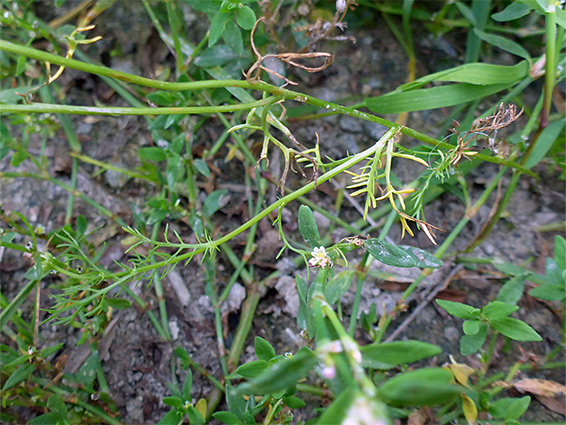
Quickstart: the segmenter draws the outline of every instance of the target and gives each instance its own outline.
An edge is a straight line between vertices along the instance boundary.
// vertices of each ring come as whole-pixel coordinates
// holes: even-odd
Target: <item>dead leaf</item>
[[[476,372],[475,370],[469,366],[465,364],[461,364],[456,362],[452,356],[450,356],[451,364],[448,363],[443,366],[443,368],[448,369],[452,372],[457,382],[466,387],[470,388],[468,381],[469,376]]]
[[[513,384],[518,390],[522,392],[527,392],[538,396],[549,397],[554,397],[558,395],[566,395],[566,386],[560,384],[553,381],[544,380],[540,379],[524,379]]]
[[[418,409],[418,410],[413,411],[410,415],[408,419],[407,425],[426,425],[427,421],[427,416],[426,412],[422,409]]]
[[[477,408],[473,400],[465,395],[466,394],[461,394],[462,401],[464,414],[467,421],[469,425],[475,425],[477,420],[478,414]]]
[[[566,416],[566,397],[561,396],[553,397],[537,396],[536,399],[548,409],[552,411]]]

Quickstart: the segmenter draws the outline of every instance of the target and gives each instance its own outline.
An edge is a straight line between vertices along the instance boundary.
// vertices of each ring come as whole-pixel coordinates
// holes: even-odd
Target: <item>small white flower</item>
[[[334,379],[336,375],[336,371],[335,367],[331,366],[325,366],[322,370],[321,375],[326,379],[330,380]]]
[[[316,267],[325,268],[328,264],[331,268],[333,264],[324,247],[323,246],[319,247],[315,247],[311,253],[312,257],[308,262],[310,267]]]

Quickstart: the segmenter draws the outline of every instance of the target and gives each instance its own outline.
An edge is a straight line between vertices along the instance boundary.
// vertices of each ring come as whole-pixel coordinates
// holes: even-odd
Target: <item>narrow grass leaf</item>
[[[399,87],[403,92],[419,88],[428,83],[436,81],[463,83],[467,83],[477,85],[484,85],[514,83],[524,78],[528,75],[529,68],[526,60],[515,65],[509,66],[480,63],[474,63],[466,64],[435,73],[427,75],[409,83],[403,85]]]
[[[527,50],[517,43],[504,37],[492,34],[487,33],[478,29],[474,29],[474,33],[481,39],[486,42],[492,45],[515,55],[521,57],[530,61],[530,56]]]
[[[378,395],[380,399],[394,406],[410,406],[433,405],[443,403],[453,399],[463,392],[463,387],[451,384],[454,375],[449,371],[439,368],[424,368],[398,375],[389,380],[378,389]]]
[[[435,345],[418,341],[398,341],[387,343],[375,343],[361,347],[362,359],[363,366],[378,369],[389,369],[401,364],[406,364],[418,361],[441,353],[442,349]]]
[[[314,367],[318,362],[317,357],[311,351],[304,350],[297,353],[294,357],[280,361],[268,369],[251,381],[243,384],[238,387],[238,391],[243,394],[264,394],[273,393],[287,388],[306,376]]]
[[[541,161],[557,139],[560,133],[563,129],[566,123],[566,119],[561,119],[550,124],[542,131],[531,154],[525,164],[525,168],[530,169]]]
[[[480,314],[480,310],[472,306],[457,302],[448,301],[448,300],[437,299],[436,301],[438,305],[448,312],[450,314],[461,319],[471,320],[478,319]]]
[[[5,391],[17,384],[29,378],[36,367],[32,363],[27,363],[15,370],[9,377],[6,381],[2,389],[4,391]]]
[[[502,334],[514,340],[527,342],[530,341],[541,341],[542,339],[540,335],[532,328],[527,324],[519,320],[509,317],[505,317],[491,322],[491,326]]]
[[[528,6],[519,2],[513,2],[500,12],[492,14],[491,17],[494,20],[498,22],[505,22],[515,20],[520,18],[529,14],[532,9]]]
[[[513,84],[501,84],[480,86],[471,84],[454,84],[450,85],[398,93],[388,94],[383,96],[366,99],[364,103],[372,112],[381,114],[409,112],[453,106],[483,98],[508,88]]]
[[[501,302],[509,304],[516,305],[522,296],[524,289],[525,275],[518,275],[506,282],[500,290],[498,294],[496,299]]]

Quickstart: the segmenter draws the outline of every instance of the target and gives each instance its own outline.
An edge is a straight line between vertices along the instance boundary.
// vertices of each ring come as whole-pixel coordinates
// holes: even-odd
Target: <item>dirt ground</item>
[[[159,338],[146,312],[136,308],[116,312],[98,346],[107,382],[124,424],[155,424],[169,409],[160,401],[169,394],[174,348],[180,346],[213,376],[222,377],[215,336],[214,313],[204,289],[204,270],[198,260],[179,267],[164,281],[165,297],[173,341],[165,342]],[[544,165],[534,171],[543,176],[539,181],[523,176],[505,216],[482,245],[469,255],[475,257],[493,257],[515,264],[524,264],[539,273],[544,273],[545,257],[552,255],[554,236],[563,233],[537,231],[535,227],[565,220],[565,183]],[[299,90],[327,100],[348,98],[353,92],[371,96],[388,92],[405,80],[407,59],[384,22],[372,29],[351,28],[348,32],[357,42],[328,42],[323,48],[335,55],[334,65],[321,73],[309,76],[301,75]],[[298,306],[294,277],[298,273],[306,276],[305,270],[292,264],[287,257],[274,260],[280,244],[269,220],[260,224],[257,242],[262,247],[251,261],[263,275],[278,268],[282,276],[270,282],[259,303],[241,363],[254,359],[253,338],[258,335],[273,343],[278,354],[296,350],[308,342],[301,338],[295,317]],[[116,69],[153,77],[160,67],[174,62],[152,27],[140,2],[118,2],[95,22],[103,40],[85,50],[89,55]],[[136,117],[73,117],[72,121],[85,154],[104,162],[131,168],[140,165],[136,149],[153,144],[144,119]],[[3,180],[0,190],[3,210],[24,213],[32,225],[42,224],[48,232],[63,225],[68,193],[48,182],[28,179]],[[133,209],[142,207],[146,199],[156,191],[152,186],[109,172],[94,175],[97,167],[81,162],[78,189],[131,224]],[[368,147],[384,131],[381,127],[336,116],[313,121],[293,121],[291,128],[298,139],[311,144],[317,131],[324,154],[338,157]],[[444,353],[431,361],[439,365],[447,361],[449,353],[462,362],[458,346],[462,324],[430,303],[395,338],[417,339],[441,346]],[[520,317],[545,337],[541,343],[521,343],[521,349],[542,357],[561,342],[559,307],[524,296],[520,303]],[[480,307],[496,296],[502,282],[496,275],[460,267],[445,292],[452,299]],[[68,104],[91,105],[98,101],[108,105],[127,106],[99,78],[68,69],[60,80]],[[230,187],[228,204],[215,215],[223,230],[235,228],[239,221],[237,206],[246,200],[243,173],[238,164],[223,162],[227,151],[222,149],[213,162],[224,174],[215,179],[216,188]],[[460,64],[464,46],[450,37],[434,39],[426,36],[414,38],[419,56],[417,75]],[[126,234],[112,221],[96,214],[92,208],[77,199],[75,213],[86,216],[90,228],[101,227],[92,237],[108,245],[100,264],[111,267],[114,261],[125,261],[124,247],[120,243]],[[74,373],[90,354],[88,345],[77,346],[81,330],[48,324],[40,327],[42,347],[65,341],[65,346],[55,357],[67,354],[70,360],[65,369]],[[418,275],[418,270],[408,269],[389,282],[369,276],[364,288],[361,309],[366,311],[372,303],[393,306],[410,281]],[[425,208],[428,219],[449,233],[465,213],[465,206],[456,196],[446,193]],[[11,298],[25,283],[24,275],[30,264],[19,253],[4,251],[1,265],[3,294]],[[47,144],[50,172],[63,182],[69,182],[70,159],[64,133],[59,130]],[[230,296],[230,307],[224,315],[228,331],[225,344],[230,345],[246,290],[239,282]],[[447,111],[437,110],[411,114],[407,125],[434,136],[436,127]],[[494,164],[483,164],[471,172],[469,180],[471,199],[476,199],[498,170]],[[495,201],[495,193],[466,228],[452,249],[461,249],[479,232]],[[493,369],[506,371],[522,354],[515,343],[508,350],[497,346]],[[534,401],[523,420],[561,422],[566,418]],[[432,278],[409,301],[409,309],[390,325],[390,335],[424,301],[426,289],[437,284]],[[309,196],[327,209],[332,211],[334,188],[326,183]],[[521,372],[519,376],[566,381],[564,370],[553,369]],[[211,383],[198,373],[194,373],[193,399],[205,397],[214,389]],[[158,301],[152,288],[134,283],[131,288],[156,312]],[[49,295],[58,291],[56,279],[42,282],[41,307],[50,305]],[[297,205],[292,205],[285,226],[291,237],[298,237],[296,222]],[[220,259],[218,275],[221,285],[233,272],[229,262]],[[193,24],[195,39],[204,34],[198,16],[187,10],[186,19]],[[421,235],[403,242],[431,251],[435,248]],[[189,227],[181,223],[171,223],[187,241],[193,238]],[[457,266],[449,261],[435,277],[443,281]],[[343,300],[342,307],[347,316],[353,299],[353,287]],[[358,220],[359,213],[347,203],[344,218]],[[31,298],[22,307],[23,317],[31,317],[33,305]],[[396,243],[400,243],[400,228],[395,227],[389,236]],[[371,342],[365,331],[355,335],[360,344]],[[312,409],[297,412],[295,421],[307,418]],[[390,271],[375,261],[371,266],[377,273]],[[411,175],[411,170],[395,170],[402,180]],[[2,171],[10,169],[9,156],[0,163]],[[38,152],[40,140],[32,140],[32,151]],[[269,192],[268,203],[277,197],[275,188]],[[52,11],[45,9],[45,19],[50,20]],[[178,379],[182,382],[185,372],[178,370]],[[320,218],[321,232],[328,224]],[[204,132],[200,143],[207,143]],[[344,235],[332,234],[336,240]]]

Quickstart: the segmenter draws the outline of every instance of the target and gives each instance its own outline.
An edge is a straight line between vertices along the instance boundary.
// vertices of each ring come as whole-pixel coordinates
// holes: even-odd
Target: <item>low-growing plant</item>
[[[425,3],[421,2],[321,1],[192,0],[157,2],[141,0],[154,28],[173,56],[175,66],[152,79],[95,64],[81,49],[105,37],[89,35],[100,14],[112,11],[112,1],[87,2],[48,24],[41,16],[39,2],[16,1],[2,5],[0,126],[3,181],[22,178],[48,181],[69,194],[63,227],[48,230],[19,211],[2,211],[1,247],[22,254],[29,262],[25,286],[9,296],[2,290],[0,319],[2,364],[2,421],[6,423],[122,423],[102,369],[98,346],[117,311],[136,306],[149,317],[160,339],[172,345],[176,358],[169,396],[160,400],[168,409],[158,424],[203,424],[213,419],[225,424],[292,423],[298,410],[306,411],[310,423],[326,424],[461,423],[516,423],[530,407],[531,396],[499,397],[504,388],[514,385],[516,373],[533,365],[523,356],[505,371],[493,367],[494,351],[502,339],[507,346],[541,341],[545,334],[514,315],[524,294],[563,306],[566,295],[566,240],[556,235],[553,256],[546,259],[544,276],[526,266],[463,256],[481,244],[503,216],[521,177],[539,178],[533,167],[542,162],[563,174],[564,117],[552,110],[553,90],[564,79],[566,15],[561,4],[548,0]],[[366,15],[382,16],[408,57],[408,81],[388,93],[347,106],[288,89],[306,74],[324,71],[335,58],[319,49],[322,41],[348,41],[349,37],[335,34],[351,17],[361,25]],[[443,312],[463,321],[459,353],[450,353],[431,341],[395,340],[400,330],[388,335],[390,324],[405,311],[418,286],[436,270],[459,268],[453,263],[488,264],[506,280],[495,297],[476,305],[436,298],[442,287],[429,297]],[[266,339],[253,335],[255,360],[240,362],[263,288],[283,270],[263,274],[249,261],[254,254],[259,221],[269,218],[283,246],[272,261],[288,255],[300,269],[294,275],[299,306],[296,321],[305,345],[294,352],[282,352]],[[205,293],[213,308],[221,376],[211,376],[172,336],[162,280],[198,258],[204,271]],[[69,115],[144,116],[152,145],[138,148],[139,166],[132,170],[85,155]],[[333,159],[326,153],[332,142],[313,132],[310,141],[297,139],[291,118],[314,119],[338,114],[385,127],[382,135],[365,148]],[[152,188],[127,217],[117,215],[80,189],[78,164],[91,164],[103,172],[114,172]],[[464,64],[416,78],[417,51],[413,39],[416,19],[435,35],[461,29],[468,36]],[[394,270],[417,268],[419,272],[391,309],[375,304],[361,312],[362,291],[372,274],[373,260]],[[60,82],[69,70],[100,76],[130,107],[71,105]],[[215,185],[220,151],[226,155],[224,165],[237,160],[248,195],[239,225],[228,231],[216,214],[225,207],[229,190]],[[39,330],[46,326],[69,326],[81,332],[76,345],[88,344],[89,354],[76,373],[65,371],[64,341],[46,348]],[[106,244],[93,242],[101,229],[75,210],[77,201],[90,206],[94,215],[116,225],[127,258],[103,267]],[[60,128],[66,135],[71,162],[68,182],[51,173],[46,146]],[[407,113],[455,107],[435,138],[411,127]],[[432,200],[445,192],[455,194],[467,211],[454,228],[443,228]],[[222,308],[238,279],[248,290],[235,332],[228,341]],[[325,183],[345,177],[348,181],[338,194],[336,212],[330,212],[307,196]],[[498,169],[473,203],[470,172],[485,163]],[[475,237],[466,237],[462,230],[497,191],[497,203]],[[521,60],[510,66],[480,62],[482,45],[494,46]],[[188,11],[208,20],[206,34],[195,43],[182,17]],[[390,232],[399,222],[401,238],[423,232],[429,249],[397,244]],[[210,380],[214,389],[196,400],[192,395],[194,371]],[[552,361],[563,348],[565,332],[562,326],[562,341],[534,367],[563,368],[565,363]],[[194,146],[198,131],[216,125],[216,139],[201,151]],[[339,206],[346,197],[361,215],[358,221],[346,219]],[[157,312],[129,284],[155,293]],[[414,181],[402,181],[394,170],[404,166],[416,169]],[[289,210],[297,216],[298,235],[284,226]],[[321,230],[317,214],[329,221],[340,236]],[[218,275],[220,259],[233,268],[225,282]],[[272,178],[270,164],[281,160],[281,175]],[[268,205],[268,184],[275,184],[278,196]],[[539,96],[535,104],[522,97],[527,88]],[[51,287],[49,302],[40,301],[44,283]],[[351,310],[343,301],[355,282]],[[32,314],[21,313],[34,292]],[[59,14],[66,1],[54,1],[54,12]],[[400,114],[394,122],[381,117],[385,114]],[[31,139],[41,141],[39,150],[30,148]],[[542,89],[532,83],[543,76]],[[320,398],[315,405],[304,394]]]

